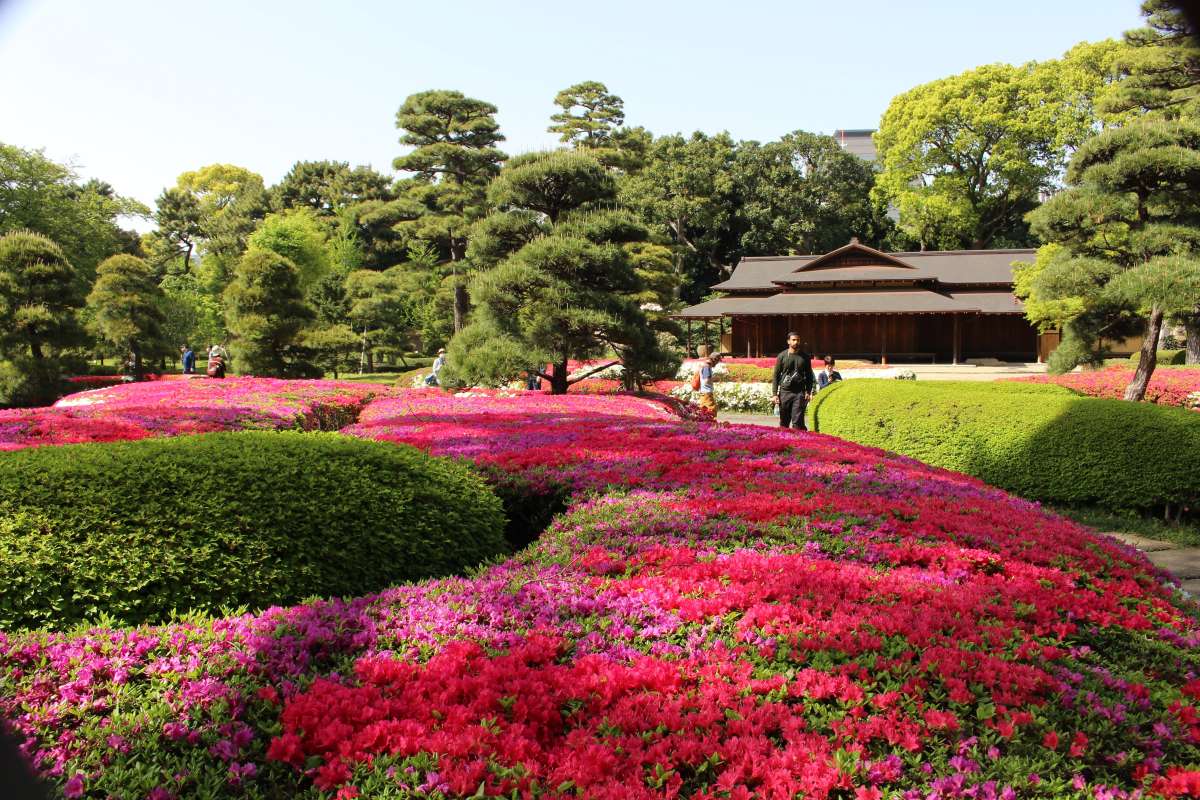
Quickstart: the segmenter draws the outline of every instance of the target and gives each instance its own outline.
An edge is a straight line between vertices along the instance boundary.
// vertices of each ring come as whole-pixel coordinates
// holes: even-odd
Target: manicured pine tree
[[[488,200],[498,211],[478,226],[481,234],[471,256],[492,265],[471,283],[478,316],[452,340],[448,349],[451,374],[468,383],[488,383],[512,378],[529,369],[549,380],[553,394],[565,393],[569,384],[567,366],[569,358],[591,358],[613,350],[638,369],[668,358],[661,351],[635,296],[644,289],[626,245],[645,241],[649,232],[627,213],[611,210],[616,190],[611,174],[594,158],[581,152],[558,151],[514,157],[489,189]]]
[[[454,330],[459,332],[465,324],[471,301],[464,280],[466,276],[465,260],[470,224],[484,215],[484,199],[488,183],[498,174],[505,156],[495,145],[504,140],[495,117],[497,107],[455,91],[433,90],[410,95],[397,113],[396,126],[404,131],[399,141],[415,149],[393,161],[395,169],[415,174],[406,187],[410,198],[419,202],[427,213],[400,223],[413,238],[437,242],[445,248],[455,283]]]
[[[245,253],[236,266],[233,280],[224,292],[227,324],[236,348],[235,354],[241,371],[260,376],[287,377],[307,377],[318,373],[305,359],[307,355],[298,343],[301,331],[314,317],[312,310],[306,305],[300,288],[297,269],[288,259],[266,250],[251,249]]]
[[[1124,315],[1139,314],[1144,321],[1140,360],[1124,399],[1141,401],[1156,365],[1156,348],[1165,315],[1185,311],[1200,304],[1200,124],[1147,120],[1103,132],[1086,142],[1073,157],[1066,176],[1069,186],[1027,217],[1034,232],[1045,242],[1063,246],[1032,281],[1031,297],[1037,302],[1072,299],[1064,305],[1064,352],[1051,365],[1060,371],[1074,366],[1102,336],[1108,336]]]
[[[36,361],[50,357],[49,350],[78,344],[83,337],[77,321],[76,311],[84,304],[75,269],[59,246],[44,236],[26,231],[18,231],[0,237],[0,347],[8,357],[27,355]]]
[[[162,350],[163,338],[165,296],[157,281],[153,267],[143,260],[132,255],[115,255],[100,264],[97,271],[97,279],[86,301],[93,313],[92,323],[101,337],[129,354],[129,371],[136,381],[143,378],[143,359],[145,355]]]

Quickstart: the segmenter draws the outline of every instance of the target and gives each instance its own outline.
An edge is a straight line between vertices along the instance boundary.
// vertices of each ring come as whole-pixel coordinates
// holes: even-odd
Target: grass
[[[357,373],[340,371],[336,379],[340,381],[352,382],[375,383],[391,384],[395,382],[397,375],[402,373],[393,372]],[[332,372],[327,372],[324,377],[333,381],[334,377]]]
[[[1193,521],[1174,523],[1154,518],[1116,512],[1093,507],[1085,508],[1075,508],[1046,506],[1056,513],[1102,532],[1119,532],[1135,534],[1146,538],[1170,542],[1183,546],[1200,546],[1200,523]]]

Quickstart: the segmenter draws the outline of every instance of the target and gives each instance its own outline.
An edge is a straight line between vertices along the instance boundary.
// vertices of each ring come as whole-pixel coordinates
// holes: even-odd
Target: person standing
[[[800,337],[796,332],[789,332],[787,339],[787,349],[781,352],[777,358],[773,375],[773,404],[778,406],[780,417],[780,427],[806,430],[805,413],[815,385],[815,378],[811,364],[811,356],[801,348]]]
[[[824,367],[822,371],[817,374],[817,391],[822,390],[832,384],[843,380],[841,374],[834,369],[835,361],[832,355],[826,355],[823,361]]]
[[[181,355],[183,374],[190,375],[195,373],[195,354],[189,346],[186,344],[181,347]]]
[[[707,358],[700,368],[699,373],[700,378],[699,393],[699,406],[709,411],[715,416],[717,412],[715,397],[713,375],[714,368],[720,360],[720,355],[714,355]]]

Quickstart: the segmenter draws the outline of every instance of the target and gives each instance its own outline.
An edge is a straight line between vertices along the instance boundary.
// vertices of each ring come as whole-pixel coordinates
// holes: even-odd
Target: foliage
[[[1069,505],[1092,505],[1111,510],[1151,510],[1179,504],[1194,505],[1200,498],[1200,421],[1194,413],[1179,409],[1077,396],[1057,386],[1019,383],[845,381],[819,393],[811,409],[818,431],[915,457],[927,463],[970,474],[1028,498]],[[1162,448],[1164,440],[1176,444],[1168,450]]]
[[[227,339],[223,309],[220,298],[205,290],[195,274],[165,275],[159,284],[163,294],[163,324],[164,338],[172,348],[187,344],[200,346],[221,342]]]
[[[116,255],[102,262],[97,269],[97,279],[86,301],[93,312],[92,323],[96,331],[106,340],[129,354],[130,375],[139,380],[143,373],[143,358],[148,355],[162,355],[166,350],[163,325],[165,321],[164,306],[165,296],[157,282],[153,268],[146,261],[130,255]]]
[[[224,293],[227,326],[234,339],[241,371],[253,375],[273,377],[307,377],[313,370],[305,361],[305,354],[298,347],[299,332],[315,315],[304,303],[296,268],[288,259],[266,250],[251,249],[239,260],[233,281]]]
[[[324,372],[331,373],[334,379],[339,378],[339,373],[354,353],[360,350],[362,338],[350,326],[343,324],[329,324],[304,330],[300,339],[303,346],[313,354],[312,361]]]
[[[615,196],[615,183],[613,178],[592,155],[580,152],[560,151],[527,153],[510,159],[505,168],[487,189],[488,204],[502,211],[521,210],[543,215],[552,226],[568,211],[595,208],[598,204],[611,202]]]
[[[1089,370],[1058,375],[1033,376],[1014,380],[1032,383],[1050,383],[1069,388],[1084,395],[1117,399],[1122,398],[1126,387],[1132,378],[1135,367],[1130,367],[1131,361],[1135,366],[1141,354],[1135,354],[1128,360],[1119,360],[1117,366],[1099,370]],[[1147,387],[1143,401],[1163,405],[1188,407],[1189,398],[1196,392],[1200,392],[1200,369],[1194,367],[1180,368],[1162,368],[1162,364],[1183,364],[1182,351],[1159,351],[1158,359],[1160,364]]]
[[[546,130],[559,134],[559,141],[572,146],[587,149],[605,149],[612,143],[612,133],[624,123],[623,101],[619,96],[609,93],[605,84],[595,81],[584,81],[561,90],[554,98],[554,103],[562,110],[551,117],[553,124]]]
[[[1160,350],[1156,351],[1156,363],[1160,366],[1176,366],[1185,364],[1186,351],[1181,349],[1176,350]],[[1130,355],[1129,360],[1135,364],[1139,362],[1141,358],[1141,353],[1137,352]]]
[[[388,177],[367,166],[359,166],[351,169],[347,162],[327,161],[297,161],[280,182],[269,189],[269,206],[276,212],[298,209],[306,209],[323,218],[335,217],[338,213],[358,203],[370,200],[386,200],[392,198],[391,183]]]
[[[299,209],[294,211],[270,213],[247,239],[247,246],[272,252],[288,260],[296,267],[301,291],[308,291],[330,271],[332,262],[326,231],[317,219],[315,212],[308,209]]]
[[[397,226],[411,237],[436,243],[452,264],[455,279],[454,331],[465,326],[470,300],[464,283],[466,275],[462,264],[468,245],[468,233],[471,223],[484,215],[484,196],[487,185],[498,173],[505,156],[495,145],[504,139],[495,120],[496,107],[454,91],[434,90],[410,95],[397,113],[396,126],[406,132],[400,138],[400,143],[414,147],[412,151],[395,159],[393,165],[398,170],[413,173],[414,177],[405,187],[407,198],[423,211]]]
[[[714,398],[718,410],[738,413],[771,414],[775,409],[769,374],[767,382],[748,382],[738,381],[714,382]],[[690,385],[686,383],[670,391],[673,396],[693,402],[698,402],[699,393],[692,391]]]
[[[81,343],[83,334],[74,313],[83,304],[77,272],[60,247],[42,235],[26,231],[15,231],[0,237],[0,355],[7,360],[2,381],[0,402],[8,404],[43,404],[57,397],[59,368],[56,356],[58,349]]]
[[[991,64],[918,86],[896,97],[885,112],[875,137],[882,169],[873,194],[881,204],[892,203],[900,210],[900,227],[924,248],[1026,246],[1031,242],[1022,216],[1037,205],[1039,194],[1055,187],[1071,152],[1092,133],[1095,122],[1093,98],[1112,74],[1111,63],[1119,46],[1111,41],[1094,45],[1081,45],[1058,60],[1020,65]]]
[[[0,142],[0,236],[19,231],[30,231],[47,237],[61,247],[67,260],[78,270],[84,283],[90,283],[97,265],[107,257],[122,252],[137,252],[137,235],[120,227],[121,217],[148,215],[149,209],[134,200],[117,195],[108,184],[93,179],[82,183],[72,167],[49,160],[41,150],[27,150]]]
[[[195,379],[126,383],[119,380],[114,387],[68,395],[51,407],[0,411],[0,451],[75,443],[126,441],[155,437],[244,430],[337,430],[356,419],[361,408],[382,387],[329,381],[308,381],[231,377],[221,380]],[[78,387],[74,379],[68,385]]]
[[[170,226],[197,236],[196,244],[205,256],[204,265],[208,282],[220,290],[227,284],[236,262],[246,248],[246,241],[266,212],[267,200],[262,177],[248,169],[228,164],[213,164],[180,174],[175,187],[167,189],[160,198],[157,218],[161,226],[165,220]],[[191,201],[183,200],[181,195],[191,196]]]
[[[240,606],[259,608],[315,595],[344,595],[382,589],[395,582],[453,573],[505,551],[500,502],[464,467],[401,447],[377,445],[335,435],[246,432],[122,443],[45,448],[6,454],[0,461],[4,598],[0,614],[2,627],[65,626],[103,614],[126,624],[165,620],[172,611],[215,611]],[[41,477],[35,485],[24,478],[35,473]]]
[[[1052,321],[1064,328],[1063,345],[1050,366],[1057,371],[1101,359],[1105,353],[1097,347],[1102,337],[1115,338],[1131,333],[1129,325],[1139,323],[1143,337],[1143,356],[1125,399],[1140,400],[1155,366],[1154,350],[1165,314],[1191,311],[1200,300],[1200,126],[1185,123],[1144,121],[1103,132],[1084,144],[1072,158],[1067,177],[1070,187],[1054,196],[1029,216],[1032,230],[1045,241],[1062,247],[1046,255],[1043,266],[1028,286],[1029,297],[1039,304],[1054,300],[1058,320],[1043,313],[1042,322]]]
[[[1194,610],[1139,553],[972,479],[825,436],[680,420],[664,403],[643,398],[400,391],[369,406],[351,433],[474,461],[501,491],[566,498],[567,510],[531,549],[476,574],[395,588],[354,600],[323,600],[218,620],[190,619],[159,628],[12,633],[0,640],[0,708],[58,791],[91,795],[264,797],[532,795],[554,786],[579,795],[639,798],[766,792],[815,798],[942,793],[1073,798],[1141,791],[1183,779],[1200,754],[1190,719],[1197,695]]]
[[[1108,116],[1123,120],[1143,114],[1174,118],[1200,118],[1200,46],[1180,4],[1171,0],[1143,0],[1141,7],[1147,26],[1125,33],[1125,41],[1129,46],[1122,50],[1117,65],[1123,77],[1100,100],[1101,109]]]

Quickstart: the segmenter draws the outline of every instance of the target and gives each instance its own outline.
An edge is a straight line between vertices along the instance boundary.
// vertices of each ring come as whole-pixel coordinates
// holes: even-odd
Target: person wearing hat
[[[435,359],[432,365],[432,370],[430,374],[426,379],[427,386],[436,386],[440,385],[439,374],[441,370],[444,366],[446,361],[446,350],[443,348],[439,348]]]

